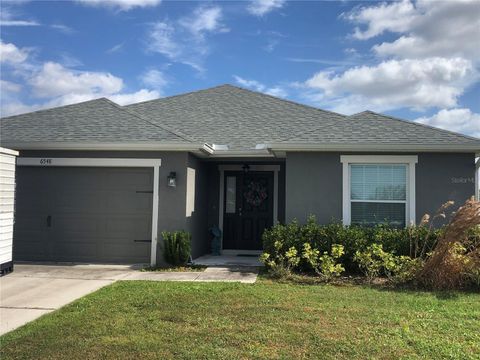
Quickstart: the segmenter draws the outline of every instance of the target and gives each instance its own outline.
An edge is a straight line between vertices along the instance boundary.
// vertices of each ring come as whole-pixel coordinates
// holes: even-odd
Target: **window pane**
[[[351,223],[359,225],[374,225],[380,223],[388,223],[393,226],[402,227],[406,227],[405,217],[406,203],[395,203],[351,202]]]
[[[226,207],[225,209],[226,213],[235,213],[236,209],[236,177],[234,176],[227,176],[226,179]]]
[[[406,165],[393,165],[350,165],[351,179],[351,200],[406,200]]]

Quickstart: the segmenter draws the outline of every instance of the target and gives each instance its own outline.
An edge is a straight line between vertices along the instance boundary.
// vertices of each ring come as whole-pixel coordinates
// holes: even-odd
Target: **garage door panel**
[[[66,167],[32,168],[20,167],[17,184],[17,221],[14,234],[14,249],[16,244],[18,251],[14,251],[14,260],[34,260],[88,262],[149,262],[150,254],[150,243],[138,243],[133,240],[148,240],[151,236],[152,194],[137,191],[151,191],[153,184],[153,170],[137,168],[80,168]],[[51,215],[51,224],[47,226],[47,215]]]
[[[13,251],[13,256],[14,260],[27,261],[49,261],[53,260],[51,257],[51,245],[45,233],[40,233],[33,231],[23,231],[23,232],[14,234]]]
[[[128,192],[114,191],[108,194],[106,205],[109,208],[113,209],[114,212],[119,213],[124,213],[128,212],[137,213],[141,212],[142,213],[147,214],[151,213],[152,205],[152,194],[138,193],[135,191]]]
[[[105,204],[105,197],[107,193],[100,191],[76,190],[69,189],[67,190],[59,191],[54,195],[55,209],[58,212],[103,212],[107,210]]]
[[[106,230],[110,237],[118,238],[125,234],[130,234],[133,236],[132,240],[145,239],[150,239],[151,235],[151,220],[141,216],[119,216],[117,217],[109,217],[106,221]]]
[[[153,179],[151,175],[146,173],[141,170],[131,170],[127,176],[120,170],[115,169],[111,169],[106,175],[106,181],[111,189],[118,189],[122,190],[126,189],[130,189],[134,191],[139,190],[151,190],[153,186]]]
[[[105,259],[112,259],[113,261],[124,262],[126,258],[125,254],[128,252],[128,257],[137,259],[141,259],[146,252],[150,253],[150,243],[134,243],[134,247],[130,244],[126,244],[118,243],[114,245],[110,243],[104,244],[103,251],[105,255]]]
[[[55,234],[63,234],[71,236],[75,234],[92,233],[93,235],[97,233],[102,230],[102,219],[98,217],[93,214],[73,213],[74,214],[65,214],[52,216],[52,229]]]
[[[98,258],[100,245],[94,241],[91,241],[91,239],[87,239],[77,238],[75,242],[71,239],[68,241],[59,241],[55,242],[54,250],[55,258],[61,261],[76,261],[87,260],[94,258]]]
[[[89,189],[94,184],[96,189],[100,190],[105,188],[105,169],[95,168],[81,168],[65,167],[63,168],[50,168],[54,171],[50,173],[51,181],[53,182],[57,182],[61,181],[62,185],[62,189],[77,190]]]

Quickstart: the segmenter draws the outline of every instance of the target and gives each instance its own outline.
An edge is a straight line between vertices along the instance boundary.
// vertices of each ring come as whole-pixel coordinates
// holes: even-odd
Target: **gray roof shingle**
[[[368,111],[349,116],[319,109],[229,85],[223,85],[189,93],[143,102],[122,107],[104,98],[85,102],[1,119],[1,143],[56,142],[97,143],[110,142],[119,144],[137,142],[180,143],[229,145],[230,150],[251,150],[258,144],[310,144],[329,145],[335,144],[352,145],[387,145],[447,147],[451,149],[464,146],[480,150],[480,140],[459,134]]]
[[[228,85],[222,85],[217,87],[190,93],[130,105],[126,107],[150,119],[152,122],[165,125],[174,131],[184,134],[190,138],[212,144],[230,145],[230,149],[253,149],[257,144],[272,140],[280,140],[301,130],[305,131],[317,127],[321,122],[336,123],[344,119],[343,115],[303,105],[264,94],[251,91]]]
[[[147,121],[105,98],[44,110],[3,118],[0,122],[0,133],[2,143],[29,142],[86,142],[90,143],[113,142],[135,142],[154,141],[177,142],[186,140],[158,125]]]
[[[355,144],[386,144],[409,145],[438,145],[445,144],[480,145],[480,140],[475,138],[428,126],[405,120],[400,119],[370,111],[365,111],[360,113],[345,117],[340,121],[334,123],[330,122],[323,122],[316,127],[306,131],[302,131],[283,139],[284,142],[301,143],[319,143],[332,144],[336,143]]]

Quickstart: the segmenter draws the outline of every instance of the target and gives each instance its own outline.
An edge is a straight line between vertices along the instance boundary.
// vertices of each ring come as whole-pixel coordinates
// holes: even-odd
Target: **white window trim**
[[[153,185],[152,223],[151,236],[151,249],[150,264],[152,267],[156,266],[158,235],[158,221],[159,199],[159,169],[161,165],[161,159],[145,159],[129,158],[125,159],[111,158],[46,158],[17,158],[17,166],[26,166],[55,167],[59,166],[66,167],[148,167],[153,167],[154,172]]]
[[[225,171],[243,171],[243,164],[234,165],[219,165],[218,167],[220,175],[219,198],[219,220],[218,226],[222,233],[222,243],[221,247],[223,252],[223,231],[224,209],[224,200],[225,184],[224,180],[225,176]],[[280,165],[249,165],[249,171],[270,171],[274,173],[274,189],[273,200],[273,225],[277,224],[278,220],[278,191],[279,193],[278,184],[278,174],[280,170]]]
[[[407,180],[406,223],[408,226],[416,223],[415,185],[415,166],[418,162],[418,155],[341,155],[340,160],[343,165],[343,189],[342,193],[343,205],[343,225],[351,225],[351,205],[350,182],[350,164],[366,164],[370,165],[383,164],[402,164],[407,165]],[[387,201],[390,203],[396,201]],[[379,203],[383,201],[375,201]]]

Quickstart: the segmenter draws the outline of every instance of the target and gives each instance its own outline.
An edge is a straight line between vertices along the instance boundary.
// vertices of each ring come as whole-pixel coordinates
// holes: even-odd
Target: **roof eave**
[[[215,158],[234,158],[247,157],[251,158],[258,157],[262,158],[271,157],[275,157],[275,155],[267,149],[263,150],[253,149],[246,150],[217,150],[212,153],[210,157]]]
[[[338,151],[361,152],[369,151],[378,152],[465,152],[480,153],[480,145],[473,144],[443,144],[439,145],[431,144],[418,144],[414,145],[408,144],[377,144],[373,143],[367,144],[361,144],[335,143],[337,144],[307,143],[279,142],[278,143],[272,142],[273,143],[260,144],[256,146],[264,146],[272,151],[290,151],[294,152],[305,151]]]
[[[127,143],[113,142],[101,142],[103,143],[95,142],[2,142],[2,146],[17,150],[69,150],[116,151],[202,151],[209,154],[213,151],[203,143],[173,142],[131,142]]]

